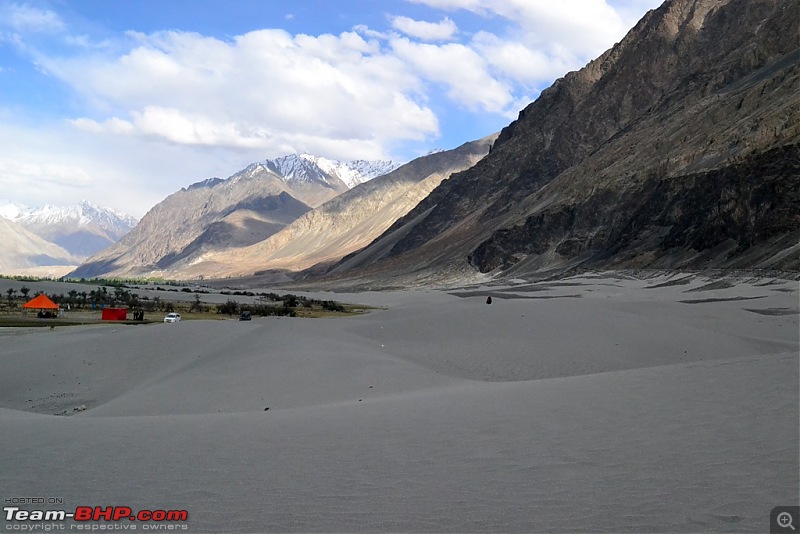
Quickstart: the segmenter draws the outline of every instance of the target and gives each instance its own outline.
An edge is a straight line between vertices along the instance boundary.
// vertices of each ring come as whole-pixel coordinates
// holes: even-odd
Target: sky
[[[83,199],[139,217],[172,192],[209,177],[228,177],[253,162],[303,152],[338,160],[383,159],[405,162],[436,149],[450,149],[501,130],[556,79],[585,65],[620,40],[648,10],[658,7],[662,0],[73,0],[0,1],[0,198],[30,207],[70,205]]]

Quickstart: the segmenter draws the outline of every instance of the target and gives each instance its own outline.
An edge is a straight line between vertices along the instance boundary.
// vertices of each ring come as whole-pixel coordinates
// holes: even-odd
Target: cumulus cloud
[[[36,62],[47,72],[67,83],[92,105],[96,116],[76,117],[71,123],[82,130],[146,137],[183,145],[260,149],[270,154],[304,140],[303,150],[318,151],[323,147],[342,146],[343,153],[324,153],[330,157],[385,157],[387,148],[396,141],[421,141],[435,138],[441,129],[428,100],[443,91],[444,97],[467,111],[514,117],[529,94],[536,94],[555,78],[593,58],[624,33],[624,21],[605,0],[574,0],[566,3],[541,0],[409,0],[440,9],[464,10],[507,21],[491,30],[461,36],[451,17],[432,23],[403,16],[389,17],[394,31],[380,32],[362,25],[338,35],[293,35],[281,29],[263,29],[226,39],[179,31],[149,33],[127,32],[124,42],[103,50],[66,57],[40,54]],[[62,22],[51,12],[13,6],[22,25],[56,28]],[[327,140],[348,140],[345,145]]]
[[[47,57],[41,60],[49,72],[71,85],[101,109],[113,110],[114,118],[100,121],[85,117],[72,122],[85,130],[150,136],[181,144],[268,148],[288,145],[291,139],[348,139],[350,152],[366,157],[386,156],[374,153],[376,146],[385,146],[393,139],[421,140],[438,134],[438,119],[425,104],[420,80],[407,63],[354,32],[322,36],[291,35],[281,30],[258,30],[226,41],[185,32],[162,32],[152,35],[130,34],[136,45],[122,56],[82,56],[68,60]]]
[[[495,73],[529,87],[533,87],[543,80],[550,80],[559,77],[574,68],[574,64],[563,58],[534,47],[528,46],[523,42],[503,39],[493,34],[486,32],[479,32],[473,37],[471,45],[476,52],[480,54]]]
[[[512,98],[510,87],[491,76],[487,69],[486,61],[470,47],[461,44],[453,43],[439,46],[425,43],[417,43],[404,38],[397,38],[390,41],[394,53],[406,63],[412,65],[415,70],[423,74],[426,79],[443,84],[449,97],[469,109],[501,113]]]
[[[416,20],[403,16],[397,16],[392,19],[392,26],[399,31],[411,37],[420,39],[424,41],[445,41],[451,39],[457,31],[457,26],[451,19],[446,18],[437,23]]]

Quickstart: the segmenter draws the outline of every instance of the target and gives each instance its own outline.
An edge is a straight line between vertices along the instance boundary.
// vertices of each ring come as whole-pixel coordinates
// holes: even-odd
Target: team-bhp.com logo
[[[33,521],[45,522],[50,521],[54,522],[70,520],[77,522],[120,522],[124,521],[141,522],[152,522],[160,524],[170,522],[184,522],[188,520],[188,510],[141,510],[134,512],[132,508],[125,506],[108,506],[104,507],[78,506],[74,511],[58,510],[26,510],[13,506],[6,506],[3,508],[6,521],[24,522]],[[185,529],[186,525],[180,527]]]

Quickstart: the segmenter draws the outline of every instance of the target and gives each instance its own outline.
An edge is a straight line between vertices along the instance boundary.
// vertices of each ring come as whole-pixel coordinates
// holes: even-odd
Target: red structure
[[[127,320],[127,308],[111,308],[107,307],[102,309],[102,313],[101,320]]]

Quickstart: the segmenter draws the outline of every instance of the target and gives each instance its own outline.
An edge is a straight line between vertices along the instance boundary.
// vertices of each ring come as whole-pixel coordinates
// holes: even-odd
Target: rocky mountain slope
[[[798,157],[800,138],[800,4],[794,0],[669,0],[643,18],[620,43],[582,69],[557,81],[502,131],[490,154],[470,169],[447,180],[369,246],[341,262],[330,274],[333,284],[395,285],[466,280],[480,273],[517,274],[578,268],[664,267],[677,268],[743,267],[800,269],[800,217]]]
[[[116,244],[90,258],[70,275],[76,277],[164,275],[171,264],[199,251],[217,246],[243,246],[255,242],[280,229],[310,208],[292,195],[292,189],[277,175],[256,164],[225,180],[206,180],[174,193],[152,208],[132,231]]]
[[[225,251],[213,251],[192,260],[172,265],[171,274],[179,278],[237,276],[245,276],[264,269],[304,270],[320,263],[332,262],[368,244],[430,193],[436,186],[453,173],[469,168],[486,155],[496,135],[461,145],[454,150],[442,151],[416,159],[387,174],[363,183],[304,214],[285,228],[257,244],[236,250],[235,254]]]
[[[79,260],[62,248],[41,238],[12,221],[0,216],[0,241],[3,251],[0,255],[0,274],[19,274],[23,269],[46,266],[66,266],[79,264]]]
[[[115,276],[175,276],[176,266],[190,264],[203,254],[215,251],[228,251],[256,243],[279,231],[310,209],[348,190],[348,186],[338,174],[339,168],[351,170],[340,173],[352,181],[363,181],[372,178],[371,174],[392,165],[386,162],[359,162],[353,169],[342,163],[306,155],[291,155],[255,163],[226,179],[212,178],[193,184],[170,196],[150,210],[130,233],[116,244],[91,257],[70,275],[78,277]],[[317,162],[329,169],[328,173]]]
[[[129,232],[138,223],[135,218],[113,209],[97,206],[85,200],[77,204],[61,208],[48,205],[41,208],[18,212],[13,221],[47,241],[57,244],[75,257],[85,258],[106,248],[116,242]]]

